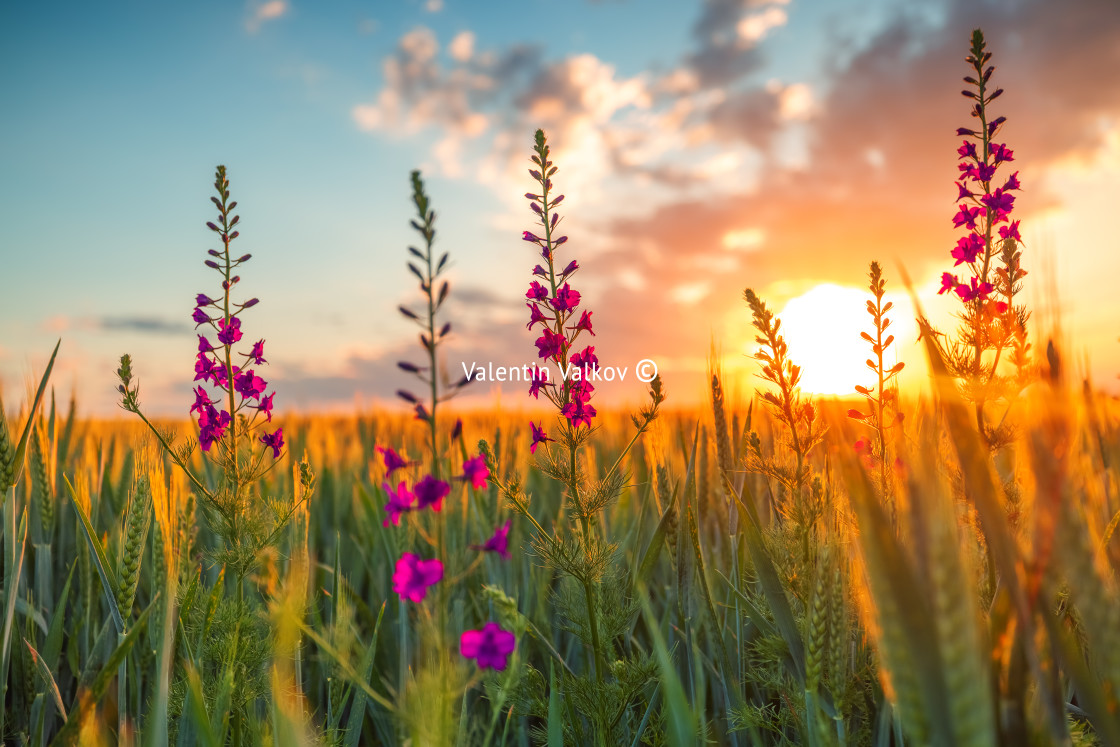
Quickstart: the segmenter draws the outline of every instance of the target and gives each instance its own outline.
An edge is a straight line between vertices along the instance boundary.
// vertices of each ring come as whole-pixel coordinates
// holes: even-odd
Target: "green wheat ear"
[[[16,448],[12,441],[6,418],[2,399],[0,399],[0,504],[3,504],[3,497],[10,486],[14,477]]]
[[[148,475],[142,475],[136,481],[126,513],[125,537],[118,566],[118,579],[117,602],[123,616],[129,617],[135,598],[143,552],[152,514],[151,507],[152,498]]]
[[[53,531],[54,521],[54,498],[52,488],[52,483],[48,476],[46,453],[46,447],[44,443],[44,428],[34,426],[31,438],[31,473],[33,492],[33,499],[40,508],[40,518],[44,538],[49,540]]]

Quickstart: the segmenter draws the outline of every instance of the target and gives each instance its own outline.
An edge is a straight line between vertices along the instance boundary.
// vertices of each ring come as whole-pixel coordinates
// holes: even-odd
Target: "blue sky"
[[[244,4],[6,4],[0,13],[0,238],[4,292],[0,304],[0,379],[9,406],[21,398],[24,380],[62,336],[56,388],[76,391],[86,413],[113,413],[114,361],[125,351],[135,358],[146,406],[156,413],[186,412],[195,346],[189,318],[195,293],[217,291],[202,261],[214,242],[206,228],[214,165],[227,164],[242,220],[241,250],[252,253],[241,288],[263,302],[243,320],[249,336],[266,338],[278,409],[344,408],[388,399],[406,381],[393,365],[415,347],[411,330],[393,310],[417,294],[404,267],[409,231],[408,172],[422,167],[437,211],[440,247],[452,251],[455,337],[446,363],[486,359],[514,366],[533,360],[521,299],[533,261],[518,237],[531,224],[520,195],[532,186],[522,169],[536,125],[552,135],[583,290],[596,315],[600,346],[623,363],[649,356],[663,363],[680,403],[699,397],[711,339],[747,375],[748,317],[740,300],[743,286],[757,287],[777,309],[823,283],[859,288],[869,260],[902,261],[924,289],[951,263],[955,127],[968,119],[958,91],[969,28],[985,25],[1007,95],[1007,138],[1022,163],[1024,235],[1040,262],[1050,262],[1067,323],[1102,379],[1120,369],[1115,340],[1120,306],[1098,279],[1116,268],[1114,240],[1092,225],[1116,199],[1120,156],[1120,20],[1116,3],[1079,0],[1056,10],[1045,2],[846,0],[842,2],[499,2],[303,3],[294,1]],[[641,394],[620,388],[610,395],[624,402]]]

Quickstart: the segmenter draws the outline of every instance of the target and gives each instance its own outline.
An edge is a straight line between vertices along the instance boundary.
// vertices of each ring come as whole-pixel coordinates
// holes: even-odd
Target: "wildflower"
[[[530,453],[534,454],[537,447],[543,443],[554,441],[554,439],[548,437],[543,427],[537,425],[537,424],[530,422],[532,434],[532,442],[530,446]]]
[[[1019,172],[1014,172],[1005,183],[1001,189],[1005,192],[1012,190],[1021,190],[1021,185],[1018,178]]]
[[[980,198],[983,205],[994,212],[993,222],[1000,222],[1006,220],[1014,205],[1014,196],[1005,192],[998,187],[994,192],[985,195]]]
[[[536,399],[539,399],[539,393],[542,387],[551,386],[556,386],[553,382],[548,381],[542,369],[534,369],[534,371],[529,390],[529,394]]]
[[[415,463],[407,461],[391,447],[376,446],[376,451],[381,453],[386,471],[386,477],[390,476],[395,470],[409,467]]]
[[[1014,160],[1013,151],[1002,144],[992,144],[990,147],[990,152],[995,164],[999,164],[1003,162],[1009,162]]]
[[[526,294],[526,298],[537,301],[542,301],[548,298],[548,291],[539,281],[532,281],[529,289]]]
[[[230,317],[228,321],[224,318],[219,320],[219,330],[218,337],[219,341],[225,345],[232,345],[239,341],[242,337],[242,333],[240,329],[241,323],[239,317]]]
[[[1023,242],[1019,230],[1020,220],[1016,220],[1005,226],[1001,226],[999,229],[999,234],[1001,238],[1006,239],[1011,238],[1018,242]]]
[[[431,475],[427,475],[414,486],[413,491],[417,499],[417,510],[422,510],[430,506],[437,513],[441,511],[443,499],[450,493],[450,485],[442,480],[438,480]]]
[[[254,407],[259,411],[264,413],[268,421],[271,422],[271,419],[273,407],[273,399],[276,393],[271,393],[260,399],[260,403]]]
[[[468,483],[476,490],[483,489],[486,485],[486,481],[490,474],[485,462],[485,458],[481,455],[466,460],[462,465],[463,473],[458,479]]]
[[[556,296],[549,301],[555,309],[559,311],[570,311],[577,307],[580,300],[580,295],[578,291],[571,289],[569,283],[564,283],[557,291]]]
[[[595,337],[595,333],[592,328],[591,314],[594,312],[584,310],[582,313],[580,318],[576,325],[567,327],[577,333],[585,331]]]
[[[567,341],[563,334],[557,333],[546,327],[541,337],[537,339],[535,343],[538,349],[540,358],[549,359],[559,359],[567,347]]]
[[[562,409],[561,414],[568,419],[573,429],[582,425],[586,424],[590,428],[592,419],[597,413],[595,408],[585,401],[573,401],[565,405]]]
[[[538,306],[534,303],[528,303],[527,306],[531,312],[531,318],[527,325],[527,329],[532,330],[533,326],[538,323],[547,324],[548,320],[541,312]],[[588,312],[584,312],[586,316]]]
[[[276,459],[278,458],[284,445],[282,428],[278,428],[274,433],[261,436],[259,440],[268,448],[273,448],[273,458]],[[223,412],[224,416],[229,414]]]
[[[214,442],[221,440],[231,420],[229,413],[225,410],[219,411],[212,406],[208,406],[200,413],[199,420],[200,429],[199,442],[203,451],[208,452]]]
[[[198,343],[198,350],[200,353],[213,352],[214,348],[205,335],[198,335],[199,342]]]
[[[393,576],[393,590],[405,599],[418,603],[422,602],[426,595],[429,587],[437,583],[443,578],[444,570],[442,562],[438,559],[423,560],[415,554],[405,552],[396,564]]]
[[[938,295],[954,290],[958,284],[958,280],[956,276],[944,271],[941,280],[942,286],[938,293]]]
[[[980,207],[971,207],[964,205],[960,205],[958,213],[953,218],[954,227],[959,227],[964,226],[971,230],[976,230],[976,220],[982,211]]]
[[[234,380],[234,388],[236,392],[246,399],[258,399],[265,391],[267,384],[262,378],[256,375],[252,369],[239,373]]]
[[[263,357],[263,345],[265,341],[262,339],[255,343],[247,357],[252,360],[255,365],[262,365],[268,362]]]
[[[524,241],[538,243],[542,240],[530,231],[524,231],[522,237]]]
[[[581,370],[581,380],[587,380],[590,369],[594,369],[598,367],[599,361],[594,352],[594,346],[589,346],[571,357],[570,362],[572,366]]]
[[[200,308],[195,308],[195,309],[192,315],[192,320],[196,322],[196,326],[202,324],[211,322],[210,316]]]
[[[507,520],[502,526],[497,528],[492,536],[482,545],[470,545],[471,549],[498,553],[503,559],[507,560],[511,557],[508,548],[508,537],[511,526],[511,521]]]
[[[508,657],[516,647],[516,639],[513,633],[503,630],[496,622],[489,622],[480,630],[468,630],[462,634],[460,642],[460,652],[463,657],[476,660],[479,667],[483,669],[493,669],[497,671],[504,671],[508,664]]]
[[[194,381],[202,381],[207,382],[213,379],[216,366],[215,361],[211,359],[204,353],[199,353],[196,360]]]
[[[199,293],[201,294],[197,294],[195,304],[197,307],[201,307],[215,304],[217,302],[204,294]]]
[[[560,273],[561,277],[565,278],[572,274],[580,268],[576,260],[572,260]],[[559,200],[555,201],[559,203]]]
[[[400,514],[413,510],[412,505],[415,500],[415,495],[410,491],[405,482],[401,480],[398,484],[396,491],[393,491],[389,483],[383,483],[383,489],[389,498],[388,503],[384,506],[388,516],[383,522],[383,526],[387,527],[390,522],[394,525],[400,525]]]
[[[963,301],[968,302],[978,299],[984,300],[993,289],[992,284],[987,282],[978,282],[977,277],[971,277],[971,285],[967,285],[963,283],[957,286],[955,290],[958,295]]]
[[[957,247],[952,251],[951,255],[957,260],[953,266],[959,265],[965,262],[971,264],[975,262],[977,257],[983,250],[983,239],[975,233],[971,233],[966,236],[958,240]]]

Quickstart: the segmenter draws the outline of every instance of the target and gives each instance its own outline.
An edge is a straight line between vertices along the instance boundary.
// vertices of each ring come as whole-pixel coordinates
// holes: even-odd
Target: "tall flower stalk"
[[[1002,352],[1010,347],[1020,383],[1025,381],[1029,345],[1026,341],[1026,323],[1030,313],[1015,301],[1026,272],[1021,268],[1019,245],[1022,241],[1018,220],[1010,220],[1020,185],[1017,170],[1005,178],[997,176],[1004,165],[1015,161],[1012,149],[995,140],[1007,118],[1003,116],[992,117],[991,104],[1004,93],[1002,88],[991,89],[990,80],[994,71],[981,29],[972,32],[970,53],[966,60],[974,71],[963,79],[969,87],[961,93],[973,102],[971,113],[977,124],[957,129],[957,135],[964,138],[957,150],[960,174],[954,227],[966,230],[951,252],[955,268],[962,266],[969,272],[962,277],[950,272],[943,272],[939,294],[954,293],[963,305],[956,341],[942,351],[952,375],[964,381],[964,393],[974,404],[977,427],[992,447],[1005,438],[986,425],[984,403],[1006,395],[1008,381],[1001,380],[997,374]]]

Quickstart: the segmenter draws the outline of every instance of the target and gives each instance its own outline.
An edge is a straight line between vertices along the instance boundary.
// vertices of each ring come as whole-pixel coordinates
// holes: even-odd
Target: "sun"
[[[802,368],[801,388],[804,392],[825,395],[852,395],[856,384],[869,385],[874,377],[865,362],[871,355],[870,345],[860,338],[860,331],[871,331],[872,321],[865,304],[871,297],[868,290],[821,283],[805,293],[790,300],[777,314],[781,321],[780,332],[788,345],[790,361]],[[894,364],[894,348],[887,350],[885,363]],[[903,316],[891,312],[888,317]],[[898,333],[893,324],[890,332]]]

